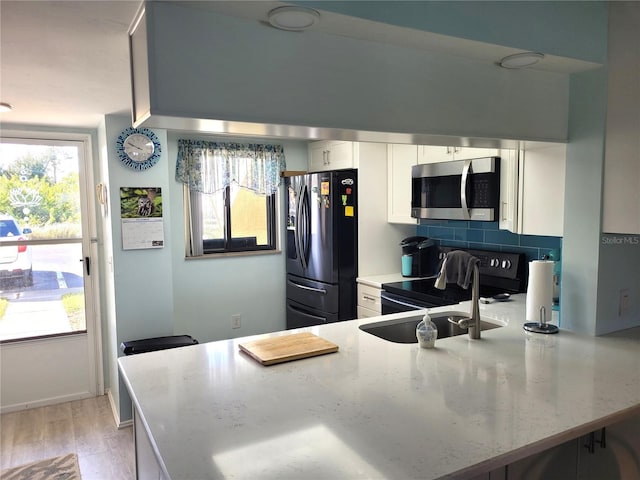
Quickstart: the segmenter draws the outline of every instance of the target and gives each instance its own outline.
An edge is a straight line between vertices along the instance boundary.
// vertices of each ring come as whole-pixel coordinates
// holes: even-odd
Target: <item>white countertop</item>
[[[562,330],[556,335],[527,334],[522,328],[525,297],[522,293],[509,302],[481,305],[481,313],[508,325],[483,332],[481,340],[470,340],[467,335],[437,340],[435,350],[420,349],[417,344],[393,344],[357,329],[358,325],[415,314],[411,312],[295,330],[312,332],[339,345],[337,353],[265,367],[237,350],[244,338],[119,358],[120,367],[136,407],[170,479],[249,478],[305,479],[352,478],[426,479],[482,473],[640,412],[640,327],[604,337],[584,336]],[[430,309],[434,311],[468,310],[468,304]]]
[[[382,288],[382,284],[386,283],[390,283],[403,281],[414,280],[418,278],[414,277],[405,277],[401,275],[403,274],[399,273],[394,273],[375,275],[360,276],[355,280],[359,283],[371,286],[375,288]]]

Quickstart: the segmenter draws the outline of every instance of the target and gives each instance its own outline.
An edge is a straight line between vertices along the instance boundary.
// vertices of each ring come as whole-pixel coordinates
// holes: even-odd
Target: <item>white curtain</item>
[[[205,193],[213,193],[234,183],[263,195],[270,195],[276,192],[281,181],[280,174],[285,168],[285,159],[282,145],[225,143],[185,140],[178,140],[178,152],[176,168],[176,180],[188,185],[190,190]]]
[[[280,172],[286,169],[283,147],[279,145],[226,143],[186,140],[178,140],[178,153],[176,167],[176,180],[184,183],[184,197],[187,210],[185,247],[187,256],[201,256],[203,252],[202,195],[213,193],[225,188],[233,183],[252,190],[258,194],[270,195],[276,192],[281,182]]]

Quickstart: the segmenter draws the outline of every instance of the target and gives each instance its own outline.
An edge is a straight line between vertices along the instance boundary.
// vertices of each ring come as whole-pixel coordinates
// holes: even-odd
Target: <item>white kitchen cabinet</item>
[[[136,479],[141,480],[166,480],[152,445],[149,439],[148,434],[141,420],[136,408],[134,407],[133,411],[134,421],[135,465],[136,463]]]
[[[500,198],[499,221],[499,229],[508,230],[516,233],[518,229],[518,150],[512,149],[500,151]]]
[[[637,193],[640,189],[640,163],[638,155],[640,151],[640,67],[640,43],[638,39],[638,26],[640,22],[640,11],[636,2],[611,2],[609,12],[608,67],[608,91],[604,169],[602,230],[607,233],[630,234],[640,234],[640,197]]]
[[[519,234],[534,235],[563,236],[565,168],[566,158],[566,144],[548,144],[541,146],[537,145],[524,150],[519,163],[519,199],[518,212]]]
[[[357,319],[376,317],[381,315],[381,313],[374,310],[369,309],[365,307],[358,305],[357,308]]]
[[[511,479],[528,480],[551,479],[575,479],[577,468],[577,447],[576,440],[571,440],[564,443],[510,464],[506,468],[506,478]]]
[[[417,164],[417,159],[418,145],[390,144],[387,147],[387,184],[388,204],[387,219],[389,223],[406,224],[416,225],[418,219],[411,217],[411,170],[413,166]]]
[[[309,143],[308,147],[309,151],[309,171],[313,172],[344,169],[357,168],[358,143],[346,141],[319,141]]]
[[[360,283],[357,284],[357,294],[358,318],[364,318],[381,315],[382,310],[381,303],[381,289]]]
[[[594,431],[594,443],[592,451],[584,445],[591,443],[588,435],[578,439],[578,480],[623,479],[640,479],[640,416],[635,416],[630,419],[622,421],[606,427],[604,448],[601,443],[603,430]]]
[[[399,245],[404,238],[415,235],[415,223],[411,225],[390,224],[387,220],[388,199],[387,190],[387,145],[382,143],[359,142],[356,149],[360,159],[358,171],[358,277],[400,272],[401,249]]]
[[[458,147],[448,146],[438,146],[422,145],[418,147],[418,164],[436,163],[456,160],[460,160],[493,156],[498,156],[498,150],[491,148]]]

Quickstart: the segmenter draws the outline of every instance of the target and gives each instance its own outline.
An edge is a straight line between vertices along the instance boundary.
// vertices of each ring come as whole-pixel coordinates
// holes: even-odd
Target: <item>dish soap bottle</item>
[[[420,321],[416,327],[416,336],[418,340],[419,344],[421,348],[434,348],[436,339],[438,333],[436,325],[432,322],[431,318],[428,313],[425,313],[423,320]]]

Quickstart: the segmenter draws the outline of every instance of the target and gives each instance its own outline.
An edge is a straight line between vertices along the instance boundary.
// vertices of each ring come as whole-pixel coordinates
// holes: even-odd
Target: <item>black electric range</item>
[[[454,284],[448,284],[445,290],[435,288],[435,277],[431,277],[383,284],[381,296],[382,306],[382,314],[386,314],[432,307],[451,305],[471,299],[471,287],[464,289]],[[440,247],[442,257],[451,250],[463,250],[480,259],[480,297],[491,297],[499,293],[516,293],[525,292],[528,273],[525,254],[518,253],[446,247]]]

